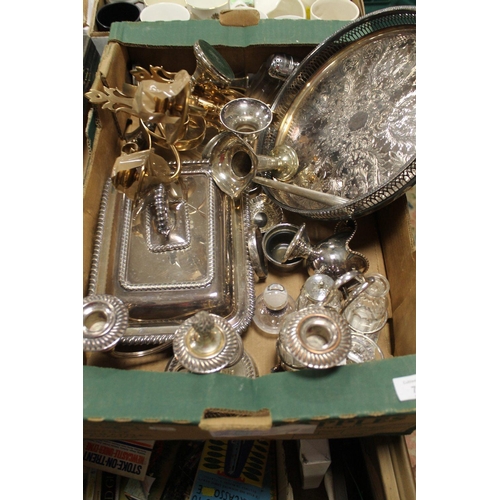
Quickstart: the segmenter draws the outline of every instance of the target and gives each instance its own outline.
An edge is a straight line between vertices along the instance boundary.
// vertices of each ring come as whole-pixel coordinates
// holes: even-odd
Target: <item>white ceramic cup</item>
[[[227,9],[229,4],[228,0],[187,0],[187,5],[192,14],[194,19],[209,19],[213,18],[223,10]]]
[[[310,12],[310,18],[314,20],[335,20],[348,21],[356,19],[360,14],[359,9],[355,3],[349,0],[317,0],[311,5]]]
[[[173,3],[181,5],[185,7],[187,6],[186,0],[147,0],[143,0],[145,7],[159,3],[165,3],[168,1],[168,3]]]
[[[254,0],[254,5],[256,9],[260,12],[264,12],[266,15],[275,8],[279,2],[279,0]]]
[[[283,16],[297,16],[293,18],[295,19],[299,18],[304,19],[306,18],[306,10],[301,0],[280,0],[277,5],[272,11],[268,12],[268,19],[274,19],[283,18]]]
[[[176,3],[164,2],[159,3],[148,6],[143,9],[140,15],[140,20],[143,22],[163,21],[184,20],[189,20],[191,16],[187,8]]]

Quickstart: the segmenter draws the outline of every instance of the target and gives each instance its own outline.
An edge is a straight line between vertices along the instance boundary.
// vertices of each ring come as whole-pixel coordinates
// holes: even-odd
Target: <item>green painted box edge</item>
[[[416,374],[416,354],[356,365],[346,365],[323,371],[309,370],[271,374],[254,379],[230,376],[222,374],[200,375],[184,373],[133,371],[87,366],[83,367],[84,420],[145,422],[153,420],[160,423],[183,422],[198,425],[206,409],[214,408],[240,411],[251,413],[266,409],[270,411],[273,425],[289,421],[307,421],[405,414],[416,414],[416,400],[399,401],[393,383],[394,378]]]
[[[222,45],[230,47],[245,47],[253,45],[263,45],[282,46],[292,44],[313,45],[318,44],[349,23],[340,21],[286,20],[263,19],[257,25],[245,27],[224,26],[215,20],[163,21],[144,23],[133,23],[129,22],[113,23],[110,30],[109,41],[115,41],[125,45],[131,45],[152,47],[173,46],[192,46],[197,40],[204,39],[216,46]]]

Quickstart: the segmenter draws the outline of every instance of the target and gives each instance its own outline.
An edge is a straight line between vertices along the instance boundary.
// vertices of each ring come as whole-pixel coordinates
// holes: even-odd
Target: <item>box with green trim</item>
[[[121,359],[102,352],[85,356],[83,371],[83,401],[84,437],[96,439],[173,439],[250,438],[261,437],[281,439],[353,437],[373,435],[410,433],[416,427],[416,398],[401,396],[396,382],[416,379],[416,275],[416,254],[410,235],[406,200],[403,196],[376,212],[358,219],[358,228],[350,246],[368,257],[371,271],[387,275],[391,286],[390,317],[380,336],[379,344],[384,352],[385,359],[362,364],[341,366],[328,370],[270,373],[276,363],[275,338],[264,337],[252,325],[242,334],[245,348],[255,361],[260,377],[252,379],[218,373],[207,375],[165,372],[170,351],[144,358]],[[155,23],[120,23],[112,26],[109,42],[104,50],[93,87],[102,90],[103,81],[110,87],[120,88],[124,82],[130,82],[129,70],[134,65],[157,65],[173,72],[184,69],[191,74],[195,67],[193,44],[200,38],[215,46],[237,75],[255,72],[268,56],[275,53],[287,53],[300,59],[346,23],[281,20],[244,28],[225,27],[211,21]],[[88,286],[101,195],[121,146],[114,115],[108,110],[98,109],[98,124],[92,156],[85,174],[83,193],[84,217],[84,296]],[[307,275],[307,270],[278,275],[271,268],[266,282],[255,284],[255,295],[259,294],[267,284],[279,281],[296,297]],[[333,222],[309,220],[306,224],[312,241],[326,238],[333,230]],[[300,223],[303,219],[293,214],[287,214],[291,222]]]

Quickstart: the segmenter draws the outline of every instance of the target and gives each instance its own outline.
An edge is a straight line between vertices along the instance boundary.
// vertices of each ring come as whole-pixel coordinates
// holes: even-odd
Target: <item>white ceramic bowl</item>
[[[181,5],[185,7],[187,6],[186,0],[142,0],[144,1],[144,5],[147,6],[153,5],[159,3],[173,3]]]
[[[260,12],[264,12],[267,16],[269,12],[276,8],[277,4],[278,4],[279,0],[255,0],[254,4],[256,9]]]
[[[337,20],[348,21],[356,19],[360,14],[359,9],[356,4],[349,0],[317,0],[311,5],[310,12],[310,18],[314,20]]]
[[[267,14],[269,19],[284,18],[281,16],[296,16],[295,18],[306,19],[306,10],[301,0],[280,0],[275,8]]]
[[[176,3],[165,2],[161,2],[145,7],[140,14],[140,20],[144,22],[162,21],[185,20],[189,20],[191,16],[187,8]]]
[[[210,19],[223,10],[229,8],[229,4],[228,0],[187,0],[187,5],[192,14],[194,19]]]

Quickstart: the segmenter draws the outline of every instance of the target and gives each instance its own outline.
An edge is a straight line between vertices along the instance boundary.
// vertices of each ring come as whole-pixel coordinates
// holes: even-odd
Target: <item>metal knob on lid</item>
[[[177,330],[174,335],[173,347],[174,355],[181,365],[189,371],[195,373],[213,373],[235,364],[241,359],[244,351],[241,338],[233,329],[228,322],[219,316],[202,311],[187,319]]]
[[[342,301],[343,297],[341,292],[336,288],[334,280],[329,275],[318,273],[310,276],[305,282],[301,289],[297,302],[297,309],[302,309],[311,305],[315,305],[332,308],[340,312],[342,305]]]
[[[128,326],[128,310],[125,304],[115,296],[102,294],[103,295],[90,295],[84,298],[83,303],[83,350],[88,352],[93,351],[107,351],[113,348],[121,338],[125,332]]]
[[[291,314],[281,328],[279,335],[279,341],[285,351],[299,364],[309,368],[324,369],[339,365],[345,360],[351,347],[351,332],[347,321],[336,311],[320,306],[310,306]]]

